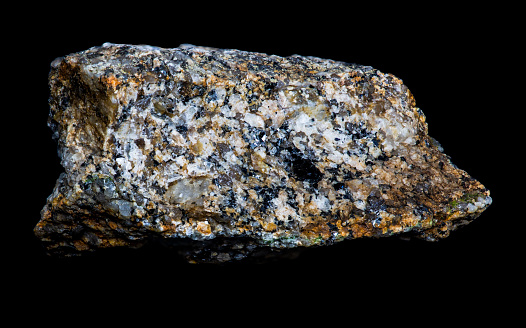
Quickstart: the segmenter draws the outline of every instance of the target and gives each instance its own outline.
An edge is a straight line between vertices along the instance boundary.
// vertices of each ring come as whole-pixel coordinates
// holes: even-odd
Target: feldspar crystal
[[[277,253],[284,249],[325,245],[348,239],[399,235],[420,237],[432,241],[448,236],[451,231],[474,220],[491,202],[488,189],[451,163],[437,141],[428,136],[425,118],[408,89],[400,79],[370,67],[296,55],[285,58],[266,54],[183,45],[174,49],[108,43],[52,61],[49,79],[51,92],[49,124],[58,143],[61,163],[65,170],[60,176],[34,231],[52,254],[74,255],[97,249],[119,246],[138,247],[152,240],[177,248],[191,262],[222,262]]]

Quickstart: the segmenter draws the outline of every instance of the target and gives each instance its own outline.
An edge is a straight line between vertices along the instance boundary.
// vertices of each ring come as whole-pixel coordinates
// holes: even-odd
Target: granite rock
[[[282,250],[333,244],[346,239],[392,236],[413,236],[433,241],[446,237],[454,230],[478,217],[491,203],[489,192],[483,185],[455,166],[436,140],[429,136],[425,118],[407,87],[396,77],[366,66],[296,55],[285,58],[266,54],[183,45],[173,49],[108,43],[52,61],[49,79],[51,94],[49,124],[58,143],[61,164],[65,168],[41,213],[35,232],[51,254],[72,255],[107,247],[139,247],[152,240],[174,247],[191,262],[222,262],[280,254]]]

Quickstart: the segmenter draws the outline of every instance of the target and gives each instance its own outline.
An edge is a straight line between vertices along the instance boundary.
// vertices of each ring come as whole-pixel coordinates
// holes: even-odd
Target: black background
[[[167,8],[145,2],[115,8],[83,4],[73,9],[44,8],[37,18],[22,17],[10,28],[18,31],[11,44],[21,50],[7,52],[10,73],[3,77],[14,84],[13,92],[20,92],[12,111],[19,123],[6,134],[6,152],[14,169],[2,178],[11,188],[4,202],[16,210],[6,216],[4,257],[10,260],[5,269],[32,292],[20,302],[33,301],[35,308],[43,308],[50,298],[74,309],[73,300],[88,299],[111,300],[110,294],[124,302],[155,301],[159,295],[172,295],[201,304],[211,297],[238,297],[237,306],[266,294],[283,305],[300,301],[320,304],[357,301],[381,312],[387,307],[403,317],[413,315],[415,309],[443,318],[465,311],[468,306],[478,304],[470,315],[481,317],[497,313],[492,306],[512,298],[524,286],[516,279],[522,271],[515,225],[525,217],[519,210],[509,214],[509,190],[504,180],[519,184],[522,177],[507,174],[523,169],[517,160],[521,153],[508,153],[518,139],[512,135],[514,121],[522,120],[512,112],[519,110],[504,102],[514,93],[508,77],[514,71],[507,36],[516,33],[515,29],[502,23],[503,13],[492,8],[424,7],[415,6],[392,9],[345,7],[319,3],[286,8],[281,4],[260,4],[254,7],[196,4],[194,8],[182,7]],[[190,265],[169,251],[153,246],[138,250],[111,250],[80,258],[60,259],[47,257],[32,230],[61,170],[55,144],[46,123],[49,110],[47,78],[49,65],[54,58],[100,45],[105,42],[155,45],[163,47],[176,47],[182,43],[260,52],[284,56],[300,54],[368,65],[401,78],[411,91],[427,118],[430,135],[437,139],[458,167],[465,170],[491,190],[494,203],[477,220],[438,243],[389,239],[345,241],[334,246],[309,250],[297,259],[261,265]],[[509,309],[497,314],[507,319],[514,311]],[[398,303],[407,297],[413,300],[409,303]]]

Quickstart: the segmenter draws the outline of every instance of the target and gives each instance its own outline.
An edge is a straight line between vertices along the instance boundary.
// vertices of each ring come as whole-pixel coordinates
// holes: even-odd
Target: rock
[[[152,240],[177,249],[191,262],[222,262],[281,254],[281,250],[332,244],[346,239],[392,236],[413,236],[433,241],[446,237],[454,230],[478,217],[491,204],[490,191],[452,163],[437,141],[429,136],[424,114],[416,106],[412,95],[400,79],[369,67],[311,57],[293,56],[285,58],[258,53],[188,46],[171,49],[143,46],[105,44],[52,61],[49,79],[51,92],[49,125],[58,141],[61,163],[65,170],[42,211],[35,232],[51,254],[70,255],[116,246],[139,247]]]

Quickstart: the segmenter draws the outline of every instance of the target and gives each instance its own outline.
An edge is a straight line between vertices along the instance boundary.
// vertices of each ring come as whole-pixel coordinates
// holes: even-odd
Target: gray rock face
[[[449,236],[449,232],[475,219],[491,202],[488,189],[450,162],[437,141],[428,136],[425,117],[400,79],[369,67],[310,57],[293,56],[285,58],[258,53],[187,46],[171,49],[143,46],[106,44],[53,61],[50,73],[51,109],[49,124],[59,145],[59,152],[64,169],[34,231],[52,254],[76,255],[86,251],[116,246],[139,247],[149,240],[156,239],[177,247],[190,262],[221,262],[275,254],[284,249],[325,245],[347,239],[407,234],[432,241]]]

